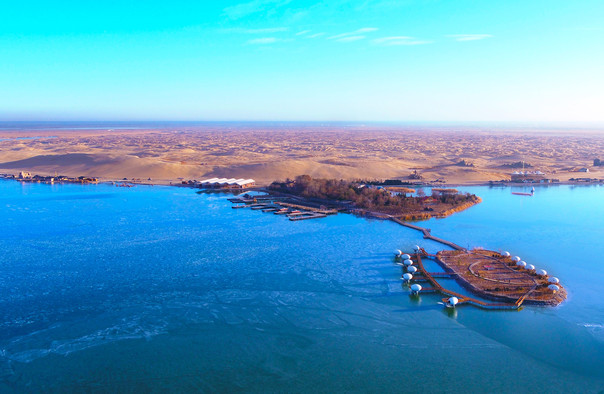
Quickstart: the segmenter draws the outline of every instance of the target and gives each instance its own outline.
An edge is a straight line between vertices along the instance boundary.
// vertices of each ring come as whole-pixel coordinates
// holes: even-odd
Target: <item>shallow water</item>
[[[399,279],[402,270],[392,259],[394,249],[410,250],[416,243],[435,253],[441,246],[421,239],[421,233],[387,222],[339,215],[317,220],[291,222],[282,216],[231,207],[224,194],[198,194],[192,189],[169,187],[118,188],[108,185],[44,185],[0,180],[0,392],[49,391],[294,391],[331,392],[335,391],[506,392],[519,391],[598,392],[604,389],[604,306],[599,300],[604,276],[603,253],[604,187],[539,187],[534,197],[511,196],[509,188],[463,188],[482,196],[484,203],[448,218],[421,223],[438,236],[468,246],[507,250],[558,277],[569,292],[569,300],[557,308],[526,307],[520,312],[485,311],[464,305],[455,311],[443,310],[437,294],[411,298]]]

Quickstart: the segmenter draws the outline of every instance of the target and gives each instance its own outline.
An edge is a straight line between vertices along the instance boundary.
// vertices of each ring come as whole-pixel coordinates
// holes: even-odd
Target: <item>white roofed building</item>
[[[516,182],[538,182],[546,177],[544,172],[538,171],[514,171],[511,175],[511,181]]]
[[[209,179],[205,179],[200,182],[201,187],[206,188],[213,188],[236,189],[243,189],[250,188],[255,186],[255,180],[251,179],[239,178],[240,179],[232,178],[211,178]]]

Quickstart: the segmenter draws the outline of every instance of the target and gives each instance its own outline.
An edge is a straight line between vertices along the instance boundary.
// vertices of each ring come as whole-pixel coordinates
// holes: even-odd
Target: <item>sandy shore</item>
[[[128,178],[151,179],[153,183],[178,182],[183,179],[199,179],[215,177],[252,178],[262,184],[306,174],[316,177],[354,179],[406,179],[415,170],[427,181],[444,180],[448,184],[482,184],[491,180],[509,179],[513,170],[508,164],[521,161],[531,164],[530,170],[539,170],[563,182],[576,177],[604,178],[604,167],[593,167],[593,158],[604,159],[604,132],[579,133],[572,130],[536,131],[530,130],[450,130],[442,128],[407,128],[368,126],[303,126],[297,127],[283,126],[257,127],[253,125],[234,127],[229,125],[149,130],[25,130],[0,132],[0,173],[15,173],[25,171],[43,175],[91,176],[106,180]],[[576,172],[583,167],[589,168],[589,174]],[[22,137],[38,137],[29,140]]]

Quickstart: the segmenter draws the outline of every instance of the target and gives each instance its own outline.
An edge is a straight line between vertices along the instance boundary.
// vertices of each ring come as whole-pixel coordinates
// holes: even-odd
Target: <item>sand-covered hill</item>
[[[13,173],[21,171],[50,175],[57,173],[70,176],[96,176],[102,179],[149,178],[156,182],[176,181],[180,178],[199,180],[208,177],[254,178],[261,183],[307,174],[316,177],[354,179],[359,178],[406,178],[416,169],[426,181],[441,179],[453,184],[472,184],[508,178],[514,168],[510,164],[523,161],[531,165],[531,170],[541,170],[551,177],[564,181],[569,178],[586,176],[604,178],[604,167],[592,167],[593,159],[598,157],[604,160],[604,132],[581,133],[557,130],[553,132],[514,130],[510,131],[477,129],[461,130],[367,126],[270,126],[264,127],[250,125],[241,127],[225,126],[190,127],[179,129],[141,130],[89,130],[83,131],[63,130],[27,130],[0,133],[0,173]],[[583,167],[589,167],[590,174],[574,172]],[[18,139],[18,137],[40,137],[32,139]]]

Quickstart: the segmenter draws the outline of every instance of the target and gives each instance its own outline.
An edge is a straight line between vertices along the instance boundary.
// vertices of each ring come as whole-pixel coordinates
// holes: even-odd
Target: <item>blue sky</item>
[[[342,120],[375,121],[525,121],[604,122],[604,2],[600,0],[473,0],[416,0],[314,1],[292,0],[215,1],[24,1],[4,3],[0,15],[0,120]]]

